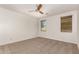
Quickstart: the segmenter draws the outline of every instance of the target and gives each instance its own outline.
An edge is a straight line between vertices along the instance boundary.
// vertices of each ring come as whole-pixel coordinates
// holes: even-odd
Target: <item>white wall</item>
[[[35,19],[35,18],[28,15],[23,15],[19,13],[17,13],[13,11],[8,10],[3,8],[0,8],[0,45],[1,45],[14,42],[23,40],[32,38],[36,37],[37,33],[37,19]]]
[[[41,32],[40,30],[40,26],[39,27],[39,36],[42,37],[53,39],[55,39],[61,41],[69,42],[73,43],[77,43],[78,39],[77,41],[77,11],[69,11],[71,12],[66,12],[62,14],[57,15],[46,18],[43,18],[46,19],[47,19],[47,30],[49,31],[45,32]],[[61,32],[60,27],[61,29],[60,24],[61,24],[60,21],[60,17],[63,16],[69,16],[67,15],[72,15],[73,16],[72,19],[72,27],[73,25],[72,29],[72,33],[69,33]],[[43,20],[43,19],[39,19],[42,20]],[[39,24],[40,25],[40,22]]]
[[[79,47],[79,10],[77,13],[77,35],[78,45],[78,49]]]

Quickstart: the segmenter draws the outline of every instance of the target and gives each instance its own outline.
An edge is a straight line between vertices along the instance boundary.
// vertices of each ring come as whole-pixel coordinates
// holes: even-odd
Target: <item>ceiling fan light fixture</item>
[[[37,5],[36,3],[36,9],[33,10],[29,13],[36,17],[40,17],[47,16],[48,12],[47,14],[45,8],[44,10],[44,5],[40,4]]]

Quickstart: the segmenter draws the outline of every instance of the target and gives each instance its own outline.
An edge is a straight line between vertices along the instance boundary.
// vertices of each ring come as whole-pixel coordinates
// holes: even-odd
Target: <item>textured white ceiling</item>
[[[29,14],[35,17],[39,17],[44,16],[42,17],[47,16],[47,17],[53,15],[54,15],[65,12],[73,10],[78,10],[79,8],[79,4],[43,4],[43,8],[44,12],[49,13],[46,15],[42,15],[38,13],[32,12],[30,12],[28,11],[35,10],[36,6],[35,4],[1,4],[0,7],[6,8],[14,11],[18,11],[17,12]]]

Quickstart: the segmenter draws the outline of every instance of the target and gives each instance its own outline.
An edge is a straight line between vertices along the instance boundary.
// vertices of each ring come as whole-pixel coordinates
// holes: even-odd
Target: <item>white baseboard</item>
[[[36,38],[36,36],[31,36],[29,37],[24,39],[20,39],[8,40],[4,42],[2,42],[1,41],[0,46],[13,43],[18,42],[25,40],[32,39],[32,38]]]
[[[69,41],[57,38],[53,37],[42,36],[38,36],[41,37],[51,39],[57,40],[65,42],[77,44],[77,41]]]

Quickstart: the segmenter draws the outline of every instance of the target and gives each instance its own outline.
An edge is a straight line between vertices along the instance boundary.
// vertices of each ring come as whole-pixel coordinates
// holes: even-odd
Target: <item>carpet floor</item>
[[[37,37],[39,38],[35,38],[22,41],[9,44],[2,46],[0,46],[0,53],[3,54],[78,54],[79,53],[78,48],[76,44],[64,42],[50,39],[44,38],[43,38]]]

